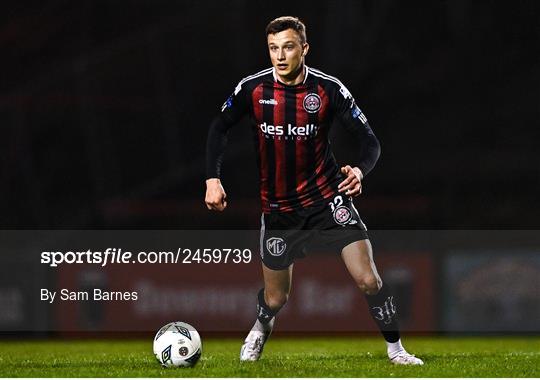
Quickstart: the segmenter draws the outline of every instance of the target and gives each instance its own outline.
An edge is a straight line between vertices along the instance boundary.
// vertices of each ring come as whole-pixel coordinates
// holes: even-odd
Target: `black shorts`
[[[315,250],[322,252],[331,252],[340,253],[345,246],[355,241],[368,239],[367,229],[360,217],[350,197],[338,195],[320,205],[293,212],[262,214],[261,220],[260,243],[260,253],[263,262],[269,269],[280,270],[288,268],[296,258],[303,258],[308,251]]]

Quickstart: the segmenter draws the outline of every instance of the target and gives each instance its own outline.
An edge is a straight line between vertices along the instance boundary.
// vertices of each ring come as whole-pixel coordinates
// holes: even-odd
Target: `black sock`
[[[376,295],[366,295],[366,298],[369,305],[370,312],[374,320],[377,324],[386,341],[390,343],[394,343],[398,341],[400,337],[397,313],[397,309],[394,297],[391,294],[385,283]]]
[[[257,314],[257,319],[264,325],[268,324],[272,318],[276,315],[279,310],[273,311],[266,303],[264,297],[264,288],[263,288],[259,291],[258,295]]]

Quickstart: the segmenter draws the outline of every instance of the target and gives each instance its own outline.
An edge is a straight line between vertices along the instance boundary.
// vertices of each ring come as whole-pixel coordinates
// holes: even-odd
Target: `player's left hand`
[[[341,173],[345,174],[348,177],[338,185],[338,191],[341,193],[345,192],[345,195],[355,197],[361,194],[362,190],[362,186],[361,181],[363,179],[363,175],[361,171],[358,167],[351,167],[349,164],[341,168]]]

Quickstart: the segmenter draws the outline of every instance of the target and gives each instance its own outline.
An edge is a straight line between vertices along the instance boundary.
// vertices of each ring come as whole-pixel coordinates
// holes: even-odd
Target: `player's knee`
[[[357,284],[362,291],[368,295],[372,295],[378,293],[382,286],[382,281],[378,275],[373,274],[369,274],[361,277],[357,282]]]
[[[266,300],[265,300],[268,306],[273,310],[278,310],[285,305],[285,304],[288,300],[289,294],[285,292],[268,292],[266,295]]]

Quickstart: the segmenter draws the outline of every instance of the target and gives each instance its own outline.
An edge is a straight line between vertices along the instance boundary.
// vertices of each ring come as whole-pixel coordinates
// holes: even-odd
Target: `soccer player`
[[[249,116],[252,122],[260,175],[260,190],[262,205],[260,253],[265,287],[258,293],[257,318],[241,349],[240,361],[254,361],[260,358],[265,343],[272,331],[276,315],[287,301],[291,285],[294,258],[303,257],[306,247],[315,243],[341,254],[344,263],[357,285],[365,294],[372,315],[386,341],[388,356],[392,363],[406,365],[422,365],[423,361],[405,351],[401,343],[394,299],[379,276],[373,260],[372,248],[364,225],[351,199],[361,194],[363,179],[375,165],[380,153],[380,145],[362,112],[349,91],[339,80],[316,69],[306,66],[305,59],[309,49],[306,37],[305,25],[296,17],[285,16],[271,21],[266,28],[267,42],[272,67],[242,79],[210,125],[207,143],[207,185],[205,201],[209,210],[223,211],[227,207],[226,194],[220,180],[221,163],[226,145],[228,130],[245,116]],[[339,167],[330,148],[328,137],[330,126],[336,117],[358,143],[357,161]]]

